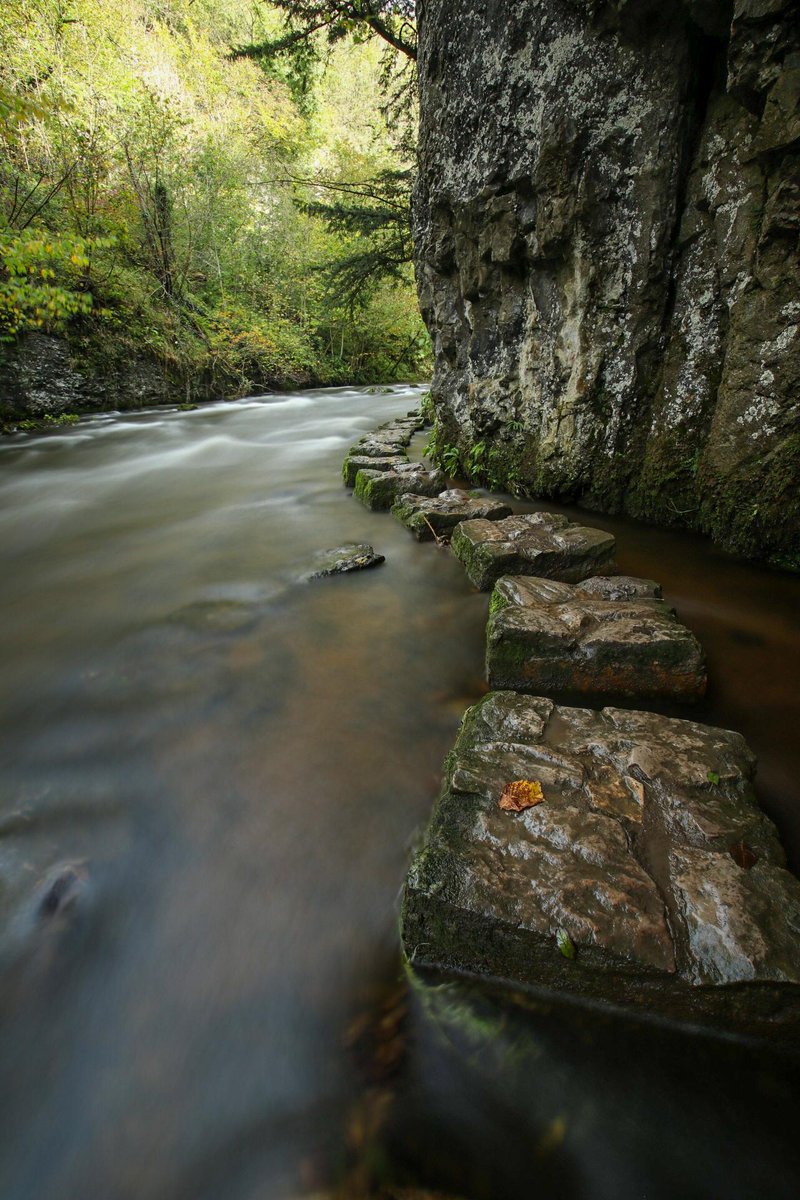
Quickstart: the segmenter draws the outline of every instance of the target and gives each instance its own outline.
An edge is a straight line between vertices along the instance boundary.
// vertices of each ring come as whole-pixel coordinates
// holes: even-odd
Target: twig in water
[[[425,514],[422,514],[424,520],[431,532],[434,540],[438,548],[445,548],[448,544],[448,539],[442,535],[438,535]]]

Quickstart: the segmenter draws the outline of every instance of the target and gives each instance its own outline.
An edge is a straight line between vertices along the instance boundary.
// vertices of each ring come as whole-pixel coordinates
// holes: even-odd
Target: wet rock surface
[[[454,532],[451,544],[454,552],[464,566],[472,583],[481,590],[489,590],[502,575],[531,575],[567,581],[578,581],[611,567],[615,551],[615,538],[601,530],[571,523],[565,516],[543,512],[537,512],[496,521],[476,520],[462,522]]]
[[[489,686],[538,694],[560,692],[641,697],[672,697],[691,701],[703,695],[707,682],[703,650],[694,635],[677,620],[674,610],[660,597],[660,586],[653,581],[629,578],[597,577],[575,586],[559,582],[523,577],[502,577],[492,595],[487,633],[486,669]]]
[[[400,451],[391,455],[371,456],[362,454],[349,456],[345,459],[342,470],[343,481],[347,487],[354,487],[357,475],[360,470],[383,471],[389,471],[409,461],[406,455]]]
[[[320,552],[316,555],[313,568],[304,578],[309,581],[366,569],[382,564],[385,560],[385,556],[375,552],[371,545],[364,543],[346,543],[340,546]]]
[[[438,495],[445,488],[446,478],[440,470],[428,470],[416,463],[401,463],[391,470],[379,471],[364,469],[359,470],[356,476],[354,494],[367,508],[378,510],[388,510],[400,494],[413,493],[432,497]]]
[[[359,470],[387,471],[408,463],[408,457],[405,452],[415,433],[424,427],[424,422],[418,414],[411,413],[406,417],[387,422],[365,435],[351,447],[344,461],[342,471],[345,486],[354,487]]]
[[[464,520],[473,519],[499,520],[512,515],[512,509],[506,504],[491,498],[475,497],[462,489],[449,489],[432,498],[409,493],[401,495],[392,507],[392,514],[403,524],[413,532],[419,541],[441,538],[447,539],[457,524]]]
[[[786,870],[775,828],[758,807],[753,788],[754,758],[737,733],[647,713],[608,708],[600,712],[557,706],[549,699],[496,691],[466,712],[428,831],[407,878],[402,915],[403,948],[412,964],[519,980],[549,993],[613,1003],[664,1017],[718,1024],[725,1030],[799,1040],[800,1018],[800,882]],[[539,781],[545,800],[517,814],[501,810],[497,803],[507,784],[516,778]]]
[[[421,103],[418,179],[414,207],[416,268],[422,311],[434,345],[433,400],[443,442],[456,447],[465,463],[475,445],[493,446],[495,472],[530,495],[580,498],[595,507],[707,530],[729,547],[782,562],[800,563],[800,455],[797,438],[800,326],[798,299],[800,24],[796,0],[654,4],[521,0],[505,5],[463,0],[455,22],[447,0],[427,0],[420,17],[419,71]]]

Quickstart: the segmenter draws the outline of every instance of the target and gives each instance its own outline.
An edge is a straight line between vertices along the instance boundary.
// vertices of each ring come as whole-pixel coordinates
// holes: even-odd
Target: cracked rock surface
[[[742,737],[733,732],[648,713],[608,708],[599,711],[562,707],[545,698],[493,691],[465,714],[428,831],[407,878],[401,924],[405,950],[412,963],[521,981],[553,993],[629,1006],[668,1018],[715,1023],[727,1030],[780,1037],[796,1043],[800,1034],[800,882],[788,872],[774,826],[758,807],[753,788],[754,759]],[[497,803],[507,783],[518,778],[539,781],[545,801],[518,814],[501,810]],[[576,950],[572,959],[559,952],[562,930]]]
[[[489,590],[502,575],[531,575],[567,581],[577,581],[611,567],[615,551],[615,538],[604,531],[575,524],[562,515],[538,512],[508,518],[498,521],[472,520],[461,523],[454,532],[451,544],[456,557],[461,561],[472,583],[480,590]]]
[[[506,504],[491,498],[474,497],[462,489],[449,489],[432,498],[411,493],[402,494],[393,504],[392,513],[398,520],[413,532],[419,541],[433,540],[434,536],[447,538],[458,523],[468,519],[500,520],[512,515],[512,509]]]
[[[674,611],[660,596],[660,586],[652,581],[629,578],[597,577],[575,586],[550,580],[509,576],[500,578],[493,592],[487,629],[486,672],[490,687],[536,693],[572,692],[592,695],[677,698],[690,701],[703,695],[707,681],[703,651],[696,637],[678,621]]]

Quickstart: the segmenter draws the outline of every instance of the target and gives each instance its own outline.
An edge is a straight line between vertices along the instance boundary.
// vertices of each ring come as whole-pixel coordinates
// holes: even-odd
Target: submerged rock
[[[303,578],[309,581],[326,577],[365,569],[382,564],[385,560],[385,556],[376,553],[371,545],[363,543],[347,543],[337,547],[319,552],[315,557],[314,569]]]
[[[568,581],[578,581],[611,567],[615,550],[615,538],[602,530],[571,523],[565,516],[544,512],[508,517],[501,521],[475,520],[463,522],[455,530],[451,544],[455,554],[463,564],[472,583],[481,590],[489,590],[502,575],[531,575]]]
[[[774,826],[757,806],[753,789],[754,758],[737,733],[643,712],[565,708],[543,698],[496,691],[466,713],[429,828],[407,878],[401,936],[411,963],[517,980],[549,992],[636,1008],[665,1017],[717,1023],[727,1029],[799,1040],[800,1023],[800,882],[788,872]],[[502,811],[497,804],[510,780],[538,781],[545,800],[519,814]]]
[[[350,455],[344,461],[342,471],[343,480],[346,486],[354,487],[357,474],[362,469],[381,471],[393,470],[397,466],[408,462],[407,456],[402,451],[389,456],[377,456],[373,457],[362,455]]]
[[[512,515],[512,509],[506,504],[490,498],[475,498],[462,489],[449,489],[432,498],[411,493],[402,494],[396,501],[392,508],[393,515],[411,530],[420,541],[448,537],[457,524],[466,519],[499,520]]]
[[[444,489],[446,481],[444,474],[438,470],[429,471],[415,463],[403,463],[391,470],[381,471],[362,469],[356,475],[354,495],[370,509],[389,509],[400,494],[413,493],[430,496],[435,496]]]
[[[260,614],[255,604],[233,599],[214,599],[193,602],[173,612],[168,618],[171,623],[183,626],[197,633],[233,634],[244,630],[253,625]]]
[[[487,633],[486,670],[490,687],[537,693],[570,692],[606,695],[697,699],[704,694],[707,680],[702,647],[692,633],[677,620],[674,610],[658,597],[661,588],[652,580],[597,578],[575,585],[526,577],[502,577],[492,595]]]

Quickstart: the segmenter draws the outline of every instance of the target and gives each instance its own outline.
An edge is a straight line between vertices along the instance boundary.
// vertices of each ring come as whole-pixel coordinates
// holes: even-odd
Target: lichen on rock
[[[445,0],[426,0],[421,13],[419,68],[421,87],[420,169],[414,211],[419,294],[435,351],[434,400],[440,444],[448,445],[468,468],[475,447],[494,457],[495,481],[520,494],[582,500],[596,507],[706,530],[726,547],[800,567],[800,319],[798,233],[800,226],[800,23],[794,1],[708,0],[671,5],[519,0],[499,6],[464,0],[456,23]]]

